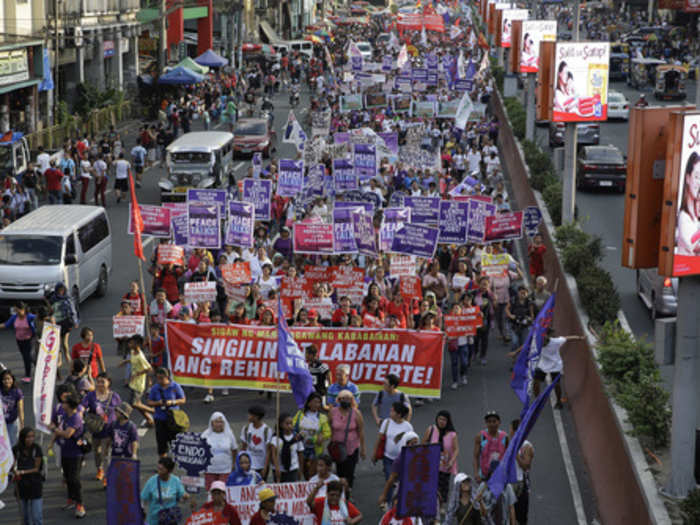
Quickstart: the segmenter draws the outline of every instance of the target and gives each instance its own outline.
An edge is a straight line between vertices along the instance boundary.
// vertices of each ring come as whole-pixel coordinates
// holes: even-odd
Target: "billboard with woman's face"
[[[513,20],[526,20],[528,17],[528,9],[505,9],[502,13],[501,42],[501,47],[506,48],[511,48],[511,29]]]
[[[558,42],[556,45],[555,58],[554,95],[552,121],[557,122],[570,122],[603,121],[607,120],[607,99],[610,45],[606,42],[586,42],[566,43]]]
[[[537,73],[539,69],[539,50],[541,41],[556,41],[557,29],[557,22],[554,20],[525,20],[522,24],[520,43],[520,58],[519,71],[522,73]]]
[[[700,114],[689,114],[684,116],[681,136],[680,171],[676,207],[676,220],[673,268],[673,275],[679,276],[683,275],[700,274]]]

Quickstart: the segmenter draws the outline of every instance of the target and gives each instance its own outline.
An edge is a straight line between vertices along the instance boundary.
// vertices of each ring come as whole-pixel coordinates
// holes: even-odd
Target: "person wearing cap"
[[[455,476],[450,496],[447,511],[443,525],[482,525],[481,513],[486,511],[483,502],[483,498],[478,498],[471,476],[464,473],[459,473]]]
[[[508,437],[507,433],[499,429],[501,420],[499,414],[495,411],[488,411],[485,415],[484,419],[487,428],[480,431],[475,438],[473,456],[473,464],[476,481],[480,482],[488,477],[489,467],[493,461],[500,461],[505,453],[508,443]]]
[[[269,488],[264,488],[258,493],[259,509],[251,518],[250,525],[265,525],[269,523],[272,515],[274,513],[276,500],[276,495],[273,489]]]
[[[241,525],[241,521],[235,507],[226,501],[226,484],[222,481],[214,481],[209,488],[209,493],[212,499],[204,503],[200,510],[209,510],[218,513],[224,518],[224,522],[229,525]],[[192,498],[192,503],[193,512],[196,507],[196,500]]]
[[[110,429],[109,433],[111,440],[111,454],[112,458],[119,457],[137,459],[139,446],[137,428],[135,424],[129,419],[132,412],[132,407],[129,403],[123,402],[115,408],[116,420]]]

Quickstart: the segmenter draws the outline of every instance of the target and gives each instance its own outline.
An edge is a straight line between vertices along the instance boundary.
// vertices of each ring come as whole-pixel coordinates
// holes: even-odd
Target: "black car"
[[[577,185],[578,189],[589,188],[609,188],[624,192],[627,166],[626,159],[618,148],[612,145],[603,146],[595,145],[581,148],[577,157]]]

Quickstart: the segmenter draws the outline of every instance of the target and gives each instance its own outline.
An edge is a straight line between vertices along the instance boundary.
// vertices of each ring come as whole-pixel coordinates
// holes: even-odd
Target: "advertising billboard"
[[[520,35],[520,50],[519,71],[522,73],[537,73],[539,68],[540,58],[539,53],[541,41],[548,41],[552,42],[556,41],[557,29],[557,22],[554,20],[523,20]]]
[[[674,210],[675,218],[675,235],[673,247],[673,276],[679,276],[700,274],[700,114],[687,114],[683,115],[682,132],[680,136],[680,162],[676,166],[676,172],[672,174],[678,181]]]
[[[685,0],[683,9],[685,12],[689,12],[691,13],[696,12],[700,12],[700,0]]]
[[[603,121],[607,120],[607,100],[610,44],[606,42],[583,42],[569,43],[557,42],[555,51],[553,91],[554,89],[552,122],[570,122]]]
[[[506,9],[502,11],[501,22],[501,47],[506,48],[511,48],[511,33],[512,21],[517,20],[526,20],[528,17],[528,9]]]

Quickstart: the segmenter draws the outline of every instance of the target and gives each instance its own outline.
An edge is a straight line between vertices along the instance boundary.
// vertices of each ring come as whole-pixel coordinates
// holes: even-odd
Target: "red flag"
[[[479,34],[478,41],[478,45],[484,49],[488,50],[489,46],[483,33],[484,32],[480,32]]]
[[[134,236],[134,255],[145,261],[145,257],[143,251],[143,246],[141,234],[144,228],[144,226],[137,200],[133,178],[131,173],[129,173],[130,192],[131,202],[131,222],[133,226]]]

